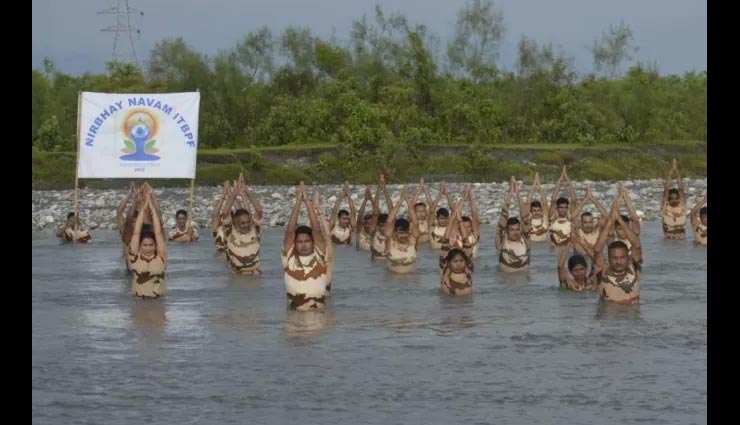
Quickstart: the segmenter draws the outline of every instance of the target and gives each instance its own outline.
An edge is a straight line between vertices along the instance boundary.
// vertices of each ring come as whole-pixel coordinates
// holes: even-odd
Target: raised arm
[[[166,264],[168,257],[166,242],[164,235],[160,217],[158,213],[149,210],[153,213],[151,218],[157,247],[157,252],[162,258]],[[156,197],[153,191],[150,190],[148,193],[149,197],[149,205],[157,204]]]
[[[226,199],[224,207],[222,211],[221,216],[222,221],[225,221],[229,219],[232,213],[232,208],[239,192],[238,188],[235,187],[231,192]]]
[[[455,204],[453,202],[448,188],[446,184],[447,183],[443,183],[444,187],[444,194],[446,199],[448,203],[448,207],[451,209],[453,208]]]
[[[154,193],[154,189],[146,182],[143,184],[147,186],[147,192],[151,194],[150,199],[150,210],[153,216],[155,213],[159,218],[160,224],[162,219],[162,214],[161,207],[159,203],[158,199]],[[153,225],[153,220],[152,223]]]
[[[462,224],[462,219],[463,199],[455,205],[451,207],[452,211],[449,218],[448,225],[445,230],[445,239],[448,245],[450,245],[456,240],[458,235],[462,236],[463,240],[469,235]]]
[[[411,226],[411,233],[414,237],[414,238],[418,239],[419,233],[418,227],[417,225],[418,221],[413,205],[415,204],[409,200],[407,186],[403,185],[402,194],[401,200],[406,202],[408,213],[407,213]],[[401,203],[401,201],[398,202]]]
[[[558,277],[560,282],[565,283],[568,279],[568,274],[566,268],[569,253],[574,245],[572,238],[568,243],[567,247],[564,249],[562,249],[558,260]]]
[[[411,200],[407,200],[407,205],[410,212],[413,211],[414,213],[414,218],[416,218],[415,213],[414,206],[418,201],[420,195],[424,190],[424,184],[423,177],[420,181],[419,186],[414,194],[414,195]],[[410,213],[409,216],[411,217]],[[428,206],[428,201],[427,204]]]
[[[436,198],[430,203],[428,215],[431,216],[430,224],[436,225],[436,211],[442,196],[443,192],[443,188],[446,183],[442,182]]]
[[[477,238],[480,238],[479,221],[479,212],[476,199],[472,188],[468,185],[468,191],[471,208],[471,213],[472,229]]]
[[[512,189],[511,187],[506,196],[504,204],[502,206],[501,212],[499,217],[495,240],[495,248],[499,250],[503,241],[503,237],[505,236],[508,218],[509,216],[509,205],[511,200],[512,194]]]
[[[568,185],[569,197],[570,195],[569,209],[572,211],[576,209],[578,204],[578,199],[577,194],[574,187],[567,174],[567,170],[564,165],[563,170],[565,180]]]
[[[117,209],[117,215],[116,213],[117,223],[118,229],[122,229],[125,224],[125,219],[124,215],[125,209],[130,200],[133,195],[133,187],[134,183],[132,181],[126,194]]]
[[[327,265],[327,281],[331,282],[333,277],[334,257],[334,245],[331,239],[331,227],[329,221],[324,217],[322,212],[322,214],[319,218],[321,224],[320,227],[320,233],[324,241],[325,249],[324,253]],[[319,195],[318,190],[314,194],[314,198],[313,203],[317,211],[324,211]]]
[[[639,236],[633,232],[631,228],[625,224],[618,213],[615,218],[618,223],[624,228],[627,238],[630,242],[632,246],[631,248],[632,254],[632,259],[638,263],[642,261],[641,244]]]
[[[359,233],[360,229],[362,229],[364,224],[364,219],[365,209],[368,202],[372,202],[372,193],[370,187],[366,186],[363,200],[359,211],[356,216],[356,224],[355,231]],[[356,246],[359,250],[359,236],[356,240]]]
[[[533,200],[534,193],[537,186],[538,177],[538,173],[536,173],[532,184],[528,192],[526,200],[526,205],[529,212],[529,208]]]
[[[380,210],[379,201],[381,189],[379,185],[374,196],[372,203],[373,209],[373,215],[370,221],[369,228],[370,226],[370,233],[374,232],[377,226],[379,220]]]
[[[391,197],[388,192],[386,183],[385,178],[383,174],[381,174],[380,177],[380,188],[384,194],[387,205],[388,211],[390,211],[393,207],[393,203]]]
[[[149,210],[149,201],[150,200],[146,199],[143,206],[140,210],[135,221],[133,233],[129,245],[129,253],[136,254],[139,252],[140,240],[141,234],[141,230],[143,225],[143,221],[145,213]]]
[[[384,228],[386,237],[386,249],[390,249],[390,245],[391,240],[395,233],[395,221],[403,199],[403,194],[400,199],[390,211]],[[403,190],[405,193],[406,187],[404,184]]]
[[[705,193],[703,199],[695,205],[692,209],[690,213],[691,225],[694,230],[698,227],[699,223],[699,212],[703,205],[707,204],[707,193]]]
[[[347,192],[348,188],[348,183],[349,182],[345,181],[344,186],[341,193],[337,197],[333,207],[331,215],[329,220],[330,228],[332,228],[336,225],[337,216],[342,200]]]
[[[432,199],[428,191],[424,182],[424,181],[423,177],[420,181],[420,188],[424,193],[427,206],[431,205],[432,201]]]
[[[225,182],[221,196],[218,197],[213,206],[211,213],[211,221],[210,226],[212,233],[217,233],[218,229],[221,224],[221,211],[226,197],[228,192],[226,185],[229,183]]]
[[[600,201],[595,197],[594,197],[590,187],[587,187],[587,193],[590,199],[599,211],[600,215],[599,225],[602,230],[606,226],[609,214],[609,213]]]
[[[242,186],[242,190],[243,196],[247,199],[249,203],[251,203],[254,209],[254,220],[256,225],[261,226],[263,221],[263,209],[261,205],[258,200],[254,197],[249,189],[249,188],[246,184]]]
[[[594,262],[601,270],[605,269],[604,249],[606,245],[609,236],[613,230],[616,217],[619,216],[619,195],[612,201],[612,206],[606,226],[600,233],[598,238],[594,246]]]
[[[295,238],[295,232],[303,198],[303,181],[301,181],[299,186],[296,187],[295,192],[295,203],[290,218],[286,227],[283,243],[283,252],[286,253],[293,247]]]
[[[522,231],[526,236],[531,230],[531,221],[525,221],[523,217],[527,210],[523,203],[519,190],[519,185],[515,178],[512,175],[512,183],[511,183],[513,195],[516,199],[518,203],[519,212],[520,216],[520,220]]]
[[[686,206],[686,199],[684,183],[679,170],[677,161],[674,158],[673,162],[673,166],[676,177],[678,190],[679,190],[680,201],[682,205]]]
[[[556,204],[564,178],[563,174],[565,170],[565,165],[560,177],[557,182],[552,195],[548,212],[548,217],[552,222],[556,215]]]
[[[357,213],[355,205],[348,188],[346,196],[349,208],[350,216],[350,223],[351,231],[355,233],[357,232],[356,222],[357,218]]]
[[[665,207],[668,201],[670,188],[671,178],[672,174],[674,170],[673,165],[668,171],[665,182],[663,195],[661,203],[661,209]]]
[[[328,225],[328,219],[324,213],[323,204],[320,197],[319,191],[315,190],[311,201],[311,205],[315,212],[317,217],[320,222],[321,226],[320,225],[318,231],[325,240],[330,239],[330,233],[325,233],[325,224]]]
[[[584,199],[580,202],[578,204],[572,211],[571,218],[571,222],[574,228],[579,228],[581,224],[579,219],[583,209],[585,205],[587,205],[589,201],[593,201],[591,198],[591,194],[589,189],[587,186],[586,193]],[[602,216],[603,218],[603,213]]]
[[[581,248],[583,252],[584,252],[593,260],[595,256],[594,247],[587,242],[583,240],[578,232],[573,232],[572,235],[571,240],[574,246],[577,246]]]
[[[641,230],[641,226],[639,221],[639,217],[631,203],[631,201],[623,184],[622,185],[622,193],[621,195],[624,202],[626,208],[630,216],[631,230],[639,237]]]
[[[303,199],[308,211],[308,215],[309,221],[314,232],[318,232],[322,229],[321,224],[314,208],[310,204],[307,196],[305,191],[305,187],[306,186],[302,185]],[[314,244],[321,252],[326,252],[326,242],[324,238],[318,238],[314,237]]]
[[[538,183],[538,190],[540,197],[540,202],[543,206],[543,207],[547,205],[547,196],[544,188]]]

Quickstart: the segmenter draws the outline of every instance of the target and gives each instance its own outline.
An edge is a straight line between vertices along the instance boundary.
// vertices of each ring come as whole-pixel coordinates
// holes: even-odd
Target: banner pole
[[[195,175],[191,180],[190,189],[189,210],[188,231],[192,227],[192,223],[195,217],[194,204],[194,193]],[[197,147],[196,149],[196,169],[197,167]],[[197,91],[200,95],[200,91],[198,87]]]
[[[76,220],[74,230],[78,230],[79,224],[79,208],[78,204],[79,192],[79,167],[80,149],[79,145],[80,139],[81,115],[81,97],[82,99],[81,91],[78,91],[77,120],[76,137],[75,141],[76,151],[75,182],[74,197],[74,212]]]

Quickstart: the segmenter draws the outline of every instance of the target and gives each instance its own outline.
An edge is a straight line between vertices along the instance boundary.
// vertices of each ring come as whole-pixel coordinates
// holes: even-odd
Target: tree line
[[[636,48],[630,28],[620,22],[594,39],[590,49],[593,59],[593,73],[578,75],[573,58],[559,48],[524,37],[519,40],[515,70],[503,70],[498,64],[499,49],[506,32],[504,17],[490,0],[471,0],[459,11],[453,38],[442,47],[440,39],[421,24],[413,24],[402,14],[387,14],[378,6],[373,17],[354,20],[348,42],[318,37],[305,28],[289,27],[278,33],[266,27],[249,33],[234,46],[210,56],[195,51],[182,38],[161,40],[153,47],[144,70],[135,64],[108,62],[105,74],[68,75],[47,59],[42,69],[32,69],[32,137],[34,149],[45,151],[74,151],[78,91],[154,93],[201,90],[200,148],[248,148],[294,144],[337,143],[342,162],[359,166],[370,158],[385,158],[390,150],[416,155],[427,145],[451,144],[469,146],[473,151],[497,144],[541,144],[574,143],[586,145],[620,143],[635,144],[671,140],[707,140],[707,72],[660,76],[656,67],[634,62]]]

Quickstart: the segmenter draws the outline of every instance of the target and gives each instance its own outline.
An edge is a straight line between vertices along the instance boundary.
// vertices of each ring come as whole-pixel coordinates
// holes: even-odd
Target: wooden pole
[[[194,202],[194,185],[195,179],[191,179],[190,190],[189,206],[188,219],[188,230],[190,230],[192,221],[193,221],[194,217],[194,208],[193,210]]]
[[[75,139],[76,150],[75,182],[74,199],[74,211],[76,222],[74,229],[78,231],[79,223],[79,209],[78,205],[79,191],[79,168],[80,146],[79,147],[80,139],[81,115],[81,100],[82,96],[80,91],[78,91],[77,119],[76,140]]]
[[[194,193],[195,175],[191,180],[190,189],[190,193],[188,219],[188,230],[190,230],[195,216],[194,211]],[[196,168],[197,166],[197,149],[196,151]],[[200,93],[199,87],[196,92]],[[191,235],[191,243],[192,241],[192,233]]]

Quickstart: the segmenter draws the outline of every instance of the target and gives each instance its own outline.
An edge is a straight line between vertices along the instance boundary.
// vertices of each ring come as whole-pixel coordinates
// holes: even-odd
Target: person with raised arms
[[[468,236],[462,238],[463,248],[468,258],[472,261],[478,256],[478,251],[480,244],[479,216],[477,203],[474,194],[470,185],[467,185],[463,193],[463,206],[466,201],[470,203],[472,219],[470,216],[461,216],[461,224]]]
[[[546,194],[540,182],[538,173],[536,173],[533,183],[528,194],[526,203],[528,209],[521,212],[522,222],[531,230],[525,236],[529,241],[536,242],[548,241],[549,227],[549,214],[544,214],[543,206],[546,202]],[[539,195],[539,199],[533,199],[534,195]]]
[[[518,218],[509,216],[509,206],[512,197],[520,199],[516,181],[512,176],[510,183],[510,189],[503,204],[498,223],[498,227],[495,239],[495,246],[499,254],[499,265],[501,270],[505,272],[514,272],[528,269],[530,262],[530,248],[523,233],[528,230]]]
[[[622,197],[618,196],[614,199],[607,226],[601,233],[594,249],[594,272],[599,285],[599,292],[602,300],[622,304],[631,304],[639,301],[641,286],[641,275],[642,253],[640,239],[622,219],[619,213]],[[616,224],[621,225],[631,243],[631,256],[626,244],[618,240],[611,242],[608,246],[608,265],[604,258],[604,249],[609,235]]]
[[[446,208],[437,208],[442,197],[444,194],[448,205],[451,209],[453,205],[446,183],[442,182],[436,199],[430,204],[430,211],[435,211],[435,216],[433,220],[430,235],[430,245],[432,249],[439,250],[444,243],[444,236],[449,219],[450,211]]]
[[[331,236],[333,243],[343,245],[351,245],[352,241],[352,237],[356,232],[355,226],[356,220],[356,213],[354,203],[349,193],[349,182],[345,182],[343,190],[336,200],[330,220]],[[345,197],[348,203],[349,211],[340,208],[341,202]]]
[[[390,271],[398,273],[414,273],[417,269],[417,250],[418,232],[417,221],[414,210],[411,203],[408,198],[407,186],[405,184],[402,189],[401,197],[390,212],[385,226],[386,244],[386,253],[387,267]],[[400,218],[396,218],[401,205],[405,201],[407,205],[409,219]]]
[[[223,236],[217,249],[225,251],[228,266],[232,274],[239,275],[254,275],[261,274],[259,257],[260,251],[262,216],[262,208],[259,202],[255,200],[245,183],[238,181],[236,186],[227,199],[222,214],[222,225],[219,231]],[[231,209],[238,195],[243,197],[246,208],[237,209],[232,215]],[[249,210],[249,204],[253,205],[255,213],[253,217]]]
[[[702,205],[707,204],[707,194],[705,193],[704,198],[693,207],[690,214],[691,220],[691,224],[695,237],[695,243],[699,245],[707,246],[707,207]]]
[[[566,167],[564,165],[560,177],[553,192],[552,198],[549,211],[549,217],[550,227],[549,232],[551,245],[558,247],[564,247],[570,238],[572,230],[572,224],[571,219],[573,210],[577,209],[577,199],[574,187],[568,177]],[[568,184],[570,199],[563,197],[559,197],[561,187],[564,183]]]
[[[686,198],[683,181],[678,168],[677,161],[673,158],[672,166],[669,170],[666,179],[661,205],[661,214],[664,238],[672,240],[684,240],[686,231],[685,227],[686,221]],[[675,173],[677,184],[677,188],[671,188],[671,176]]]
[[[413,206],[417,222],[416,227],[419,235],[417,243],[429,243],[430,239],[430,234],[428,218],[428,212],[427,207],[432,204],[431,198],[426,188],[423,177],[420,181],[419,186],[411,202]],[[427,202],[419,201],[419,197],[422,192],[424,193],[426,201]]]
[[[158,204],[155,196],[148,183],[143,184],[140,192],[143,202],[137,216],[128,250],[128,260],[131,271],[131,292],[133,296],[141,298],[158,298],[164,296],[166,291],[165,276],[165,270],[168,258],[167,249],[159,214],[153,206]],[[152,221],[151,231],[143,229],[146,216]]]
[[[284,272],[287,300],[290,309],[301,310],[311,310],[324,309],[327,295],[330,291],[333,272],[333,245],[331,239],[331,233],[327,221],[319,218],[316,212],[317,205],[313,205],[307,198],[304,184],[302,180],[296,190],[295,204],[286,229],[281,254],[281,260]],[[301,205],[305,205],[311,226],[297,225]]]
[[[368,185],[365,190],[364,197],[358,213],[356,217],[356,250],[371,251],[372,243],[372,234],[373,230],[372,223],[374,217],[374,213],[365,213],[366,206],[369,201],[374,212],[373,199],[371,189]]]

